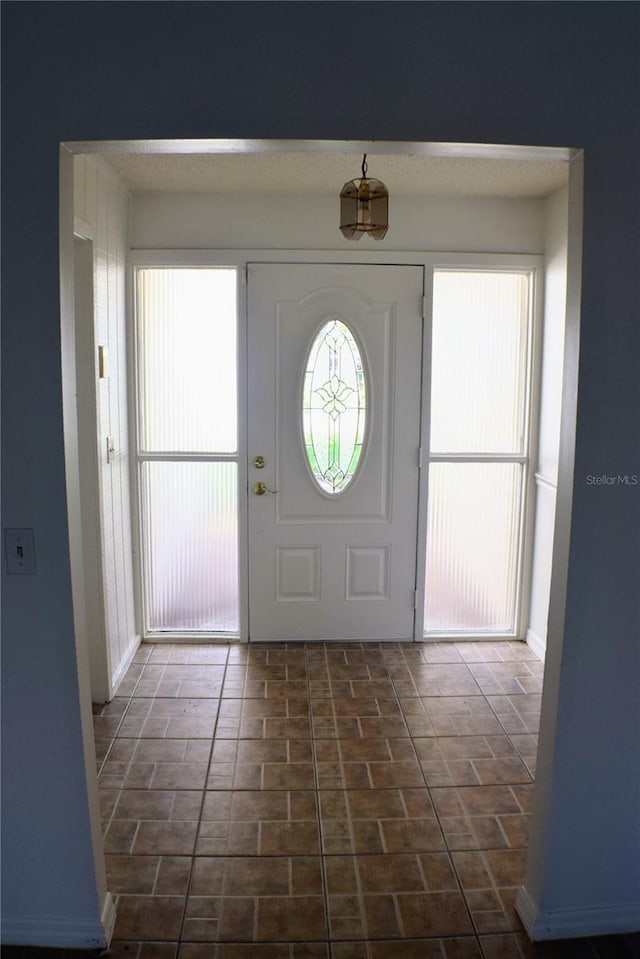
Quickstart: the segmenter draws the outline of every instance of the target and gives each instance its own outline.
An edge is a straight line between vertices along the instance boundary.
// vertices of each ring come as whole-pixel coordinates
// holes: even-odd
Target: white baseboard
[[[115,900],[111,893],[106,892],[102,912],[102,923],[106,940],[107,947],[110,945],[115,927],[116,917],[116,913]]]
[[[538,941],[571,938],[578,938],[636,932],[640,927],[640,903],[615,906],[591,907],[580,909],[539,911],[525,888],[521,888],[516,899],[516,910],[531,941]]]
[[[531,649],[540,661],[544,663],[546,652],[546,642],[530,629],[527,629],[526,642]]]
[[[124,656],[111,679],[110,699],[111,699],[117,694],[117,690],[139,647],[141,642],[140,636],[136,635],[131,640]]]
[[[3,944],[78,949],[103,949],[107,947],[108,942],[103,925],[99,920],[94,921],[54,917],[46,918],[22,916],[13,918],[4,916],[2,921],[1,936]]]
[[[534,931],[536,922],[537,912],[535,905],[528,892],[524,887],[521,887],[517,894],[515,908],[517,913],[521,920],[530,939],[534,938]]]

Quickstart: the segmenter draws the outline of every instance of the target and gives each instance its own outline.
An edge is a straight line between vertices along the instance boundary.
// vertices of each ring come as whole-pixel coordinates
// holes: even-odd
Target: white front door
[[[422,338],[423,268],[414,266],[251,264],[248,270],[249,631],[251,640],[408,640],[414,637]]]

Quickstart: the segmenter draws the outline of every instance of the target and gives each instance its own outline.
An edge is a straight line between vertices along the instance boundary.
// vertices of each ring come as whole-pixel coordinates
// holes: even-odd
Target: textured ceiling
[[[360,176],[361,154],[282,152],[270,153],[161,155],[124,154],[104,156],[133,191],[244,193],[307,193],[336,194],[347,180]],[[456,195],[498,197],[545,197],[567,183],[568,164],[560,161],[476,159],[457,157],[423,157],[380,154],[368,157],[368,175],[383,180],[392,195]]]

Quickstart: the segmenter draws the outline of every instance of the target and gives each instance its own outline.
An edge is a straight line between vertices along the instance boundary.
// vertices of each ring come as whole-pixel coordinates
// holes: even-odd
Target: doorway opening
[[[562,319],[561,331],[551,330],[543,345],[543,354],[549,342],[563,405],[550,417],[557,425],[557,436],[562,431],[562,441],[558,457],[555,489],[538,463],[538,472],[540,477],[538,495],[552,493],[552,505],[548,511],[551,521],[539,534],[553,544],[553,573],[554,577],[553,608],[547,607],[554,634],[548,639],[561,645],[568,562],[569,527],[573,473],[573,446],[575,434],[575,416],[578,346],[581,219],[582,159],[579,151],[484,147],[471,145],[467,148],[450,147],[449,159],[466,159],[481,165],[483,160],[496,161],[507,165],[512,159],[529,160],[543,164],[563,163],[568,174],[568,187],[562,201],[549,211],[549,223],[555,219],[561,220],[566,242],[562,251],[554,247],[547,263],[557,266],[557,272],[547,270],[546,289],[554,287],[556,292],[561,291]],[[61,167],[61,202],[66,214],[62,222],[68,225],[72,217],[74,189],[74,153],[91,160],[84,172],[94,164],[98,153],[111,162],[116,156],[125,157],[136,149],[143,155],[177,154],[196,151],[203,155],[222,154],[240,154],[246,158],[253,155],[252,151],[265,152],[303,150],[317,150],[318,144],[281,144],[207,143],[182,145],[170,142],[138,145],[134,147],[124,144],[86,143],[65,145]],[[140,248],[149,248],[149,235],[163,220],[143,198],[136,242]],[[393,144],[393,151],[401,155],[411,154],[424,159],[447,159],[447,145],[413,144]],[[126,459],[126,452],[129,448],[126,410],[116,401],[110,404],[111,425],[116,415],[121,415],[119,432],[111,431],[106,435],[117,438],[112,451]],[[122,622],[126,622],[132,605],[120,568],[116,567],[112,587],[116,596],[124,597],[119,607]],[[73,274],[73,234],[62,232],[61,239],[61,267],[63,278]],[[445,230],[437,246],[423,220],[418,225],[408,217],[407,230],[423,229],[423,249],[450,248],[449,235]],[[86,180],[80,189],[80,179],[75,176],[76,197],[83,194],[84,210],[75,214],[76,220],[86,220],[90,213],[91,191]],[[198,253],[203,247],[202,236],[198,237],[197,232],[202,223],[196,214],[193,218],[193,227],[184,246]],[[124,351],[126,370],[126,321],[116,332],[117,356],[120,362]],[[326,144],[327,156],[339,155],[351,147],[361,153],[363,144]],[[75,349],[68,339],[68,303],[63,302],[63,352]],[[111,502],[122,509],[125,484],[110,484]],[[232,244],[254,254],[263,252],[260,239],[251,247],[237,236],[230,237]],[[475,211],[476,230],[487,240],[486,221],[479,213],[483,201]],[[313,251],[321,261],[331,257],[332,249],[328,244],[320,243]],[[124,644],[125,656],[123,662],[134,653],[140,636],[135,634]],[[548,590],[551,565],[550,559],[547,583],[542,573],[538,584],[532,577],[532,592]],[[80,681],[88,702],[90,697],[88,672],[81,664]],[[115,256],[114,267],[119,278],[121,299],[125,302],[124,275]],[[112,168],[98,174],[113,190],[117,189]],[[75,567],[83,562],[81,544],[72,547],[72,563]],[[379,261],[395,263],[401,251],[391,249],[387,254],[379,255]],[[278,231],[282,224],[267,216],[265,223],[276,236],[283,236]],[[366,144],[370,156],[389,149],[389,145]],[[247,551],[240,546],[240,575],[246,575]],[[247,478],[246,456],[238,464],[241,485]],[[419,509],[418,523],[426,523],[426,498]],[[344,262],[358,262],[358,255],[346,250]],[[275,212],[278,208],[278,200],[272,196],[265,201]],[[499,256],[499,249],[485,250],[486,256]],[[85,721],[85,734],[89,743],[92,731]],[[229,218],[218,216],[217,224],[229,223]],[[524,244],[520,252],[528,245],[519,235],[514,242]],[[109,344],[98,343],[108,347],[111,361],[114,355]],[[441,201],[436,200],[429,205],[435,210]],[[414,248],[414,244],[404,244],[405,252]],[[545,235],[545,227],[539,223],[540,236]],[[125,477],[130,464],[122,462]],[[229,210],[228,198],[219,202]],[[240,522],[244,522],[241,503],[239,505]],[[241,352],[247,347],[242,340],[238,345]],[[101,854],[98,842],[96,862],[100,860]],[[172,242],[166,248],[175,249],[179,244]],[[70,497],[78,495],[75,490],[69,490]],[[414,208],[414,204],[407,201],[407,208]],[[536,517],[536,528],[539,524],[539,513]],[[203,216],[207,212],[201,202]],[[241,392],[247,385],[240,383]],[[167,204],[174,202],[167,196]],[[449,227],[454,220],[448,219]],[[65,391],[70,385],[65,382]]]

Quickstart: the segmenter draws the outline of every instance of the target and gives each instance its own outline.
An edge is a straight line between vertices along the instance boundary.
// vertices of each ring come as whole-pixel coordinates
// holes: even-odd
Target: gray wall
[[[586,160],[584,275],[577,449],[567,616],[561,669],[552,787],[535,896],[542,910],[605,909],[629,916],[638,900],[638,758],[640,754],[638,556],[639,487],[590,485],[588,475],[640,474],[638,434],[639,231],[638,5],[623,3],[214,3],[210,2],[44,3],[3,4],[3,525],[35,528],[38,576],[6,578],[3,570],[4,917],[94,919],[96,909],[79,717],[80,707],[72,624],[62,427],[58,269],[58,142],[67,139],[198,137],[345,138],[487,142],[584,147]],[[375,68],[361,63],[368,49],[375,56]]]

